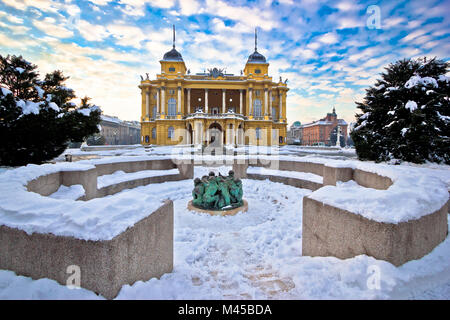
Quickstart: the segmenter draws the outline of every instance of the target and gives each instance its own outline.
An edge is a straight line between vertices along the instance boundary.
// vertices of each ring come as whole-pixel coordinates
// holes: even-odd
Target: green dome
[[[301,125],[300,121],[295,121],[293,124],[294,127],[300,127]]]

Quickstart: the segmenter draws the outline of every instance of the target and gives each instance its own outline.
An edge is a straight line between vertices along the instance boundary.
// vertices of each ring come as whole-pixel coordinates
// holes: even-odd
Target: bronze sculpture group
[[[201,179],[197,178],[194,181],[194,189],[192,192],[193,198],[192,205],[198,208],[209,210],[224,210],[236,208],[243,205],[242,196],[243,198],[242,181],[234,176],[234,173],[231,169],[228,176],[223,176],[219,173],[217,177],[214,172],[210,172],[208,176],[203,176]]]

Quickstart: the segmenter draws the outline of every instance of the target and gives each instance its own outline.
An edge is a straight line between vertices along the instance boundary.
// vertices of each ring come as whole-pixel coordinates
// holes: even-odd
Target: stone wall
[[[78,184],[82,185],[85,190],[85,196],[79,200],[88,200],[114,194],[123,190],[146,185],[152,183],[159,183],[167,181],[175,181],[193,178],[193,170],[194,166],[192,161],[181,161],[177,164],[169,159],[162,159],[160,160],[132,161],[124,162],[115,162],[104,164],[96,164],[94,169],[85,170],[62,171],[38,177],[27,184],[27,190],[45,196],[47,196],[57,191],[61,185],[69,186]],[[177,175],[158,176],[127,181],[99,189],[97,187],[97,180],[98,176],[110,174],[120,170],[129,173],[147,170],[168,170],[178,168],[180,173]]]
[[[418,259],[427,254],[447,237],[447,205],[435,212],[416,220],[396,224],[388,223],[382,223],[367,219],[357,214],[328,205],[305,196],[303,200],[302,250],[302,255],[309,256],[333,256],[341,259],[345,259],[364,254],[379,259],[387,261],[397,266],[401,265],[408,261]]]
[[[73,265],[80,267],[81,274],[80,283],[81,287],[95,292],[109,299],[114,298],[125,284],[131,285],[137,281],[146,281],[154,277],[158,278],[164,274],[173,271],[173,202],[168,200],[163,203],[161,207],[111,240],[99,241],[88,241],[70,237],[36,233],[30,235],[21,230],[0,225],[0,269],[13,270],[16,274],[26,276],[34,279],[47,278],[55,280],[65,286],[70,275],[66,268]]]
[[[396,224],[379,222],[365,218],[358,214],[328,205],[305,196],[303,199],[302,254],[310,256],[332,256],[344,259],[364,254],[386,261],[398,266],[408,261],[418,259],[427,254],[446,238],[448,228],[447,216],[450,200],[439,210],[411,221]],[[320,164],[290,161],[276,160],[276,166],[281,170],[313,173],[323,176],[323,185],[309,181],[288,177],[272,175],[251,174],[247,173],[248,166],[262,166],[270,169],[274,164],[263,163],[259,160],[252,164],[248,162],[233,165],[236,177],[263,180],[267,179],[296,187],[316,190],[325,185],[336,185],[338,181],[346,181],[353,180],[364,187],[387,191],[394,182],[388,177],[382,176],[375,173],[349,167],[334,167]]]

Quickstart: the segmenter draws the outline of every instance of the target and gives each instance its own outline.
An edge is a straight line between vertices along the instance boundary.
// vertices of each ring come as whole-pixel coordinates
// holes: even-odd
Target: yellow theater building
[[[192,74],[187,68],[181,54],[175,48],[175,31],[174,29],[173,48],[163,56],[161,62],[161,73],[157,75],[155,80],[141,78],[140,87],[142,98],[141,137],[142,144],[168,145],[181,144],[208,145],[212,143],[222,145],[286,145],[286,105],[287,81],[274,82],[269,75],[269,64],[264,56],[257,52],[257,36],[255,30],[255,50],[249,57],[240,75],[228,74],[221,69],[213,68],[201,73]]]

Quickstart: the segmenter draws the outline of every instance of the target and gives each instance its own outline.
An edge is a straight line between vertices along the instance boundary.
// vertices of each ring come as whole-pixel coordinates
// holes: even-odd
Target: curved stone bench
[[[288,161],[281,159],[273,158],[275,162],[268,164],[266,160],[254,160],[251,166],[249,161],[232,165],[236,175],[241,178],[260,179],[267,179],[296,187],[312,189],[314,192],[303,198],[302,243],[302,254],[309,256],[333,256],[343,259],[354,257],[363,254],[387,261],[397,266],[401,265],[408,261],[418,259],[429,253],[440,243],[445,240],[448,230],[448,193],[444,184],[430,178],[423,184],[430,184],[435,190],[421,190],[420,184],[410,185],[410,196],[409,201],[421,201],[421,192],[428,192],[428,195],[439,193],[438,201],[414,216],[403,218],[407,221],[396,221],[390,216],[389,207],[383,216],[366,217],[349,203],[359,195],[348,196],[345,209],[338,203],[331,204],[319,199],[327,199],[327,193],[332,194],[338,191],[335,186],[341,182],[355,181],[360,187],[383,191],[380,195],[390,201],[399,202],[405,199],[394,199],[397,195],[393,192],[397,185],[404,182],[401,175],[395,179],[389,177],[389,173],[381,174],[365,169],[363,164],[360,168],[351,161],[339,161],[325,160],[321,163],[311,163],[300,161]],[[306,172],[323,176],[323,184],[319,184],[286,176],[288,172],[294,171]],[[269,168],[276,168],[281,171],[277,174],[266,175],[262,174],[247,173],[249,166]]]
[[[110,240],[93,241],[46,233],[35,233],[29,234],[19,229],[0,225],[0,269],[11,270],[18,274],[36,279],[47,278],[52,279],[63,285],[70,285],[68,267],[73,266],[79,267],[80,273],[80,286],[103,296],[108,299],[116,297],[123,285],[151,279],[172,271],[173,267],[173,201],[167,200],[162,206],[145,218]]]
[[[18,274],[30,277],[34,279],[47,278],[55,280],[65,286],[69,277],[67,267],[74,265],[80,268],[80,286],[93,291],[109,299],[114,298],[125,284],[132,284],[139,280],[145,281],[172,271],[173,267],[173,202],[167,199],[163,204],[151,204],[153,209],[144,214],[125,230],[117,229],[104,239],[95,239],[96,235],[84,234],[83,238],[66,235],[67,231],[62,230],[60,235],[49,232],[34,232],[20,226],[20,216],[38,210],[31,208],[20,208],[20,205],[0,203],[0,209],[6,216],[17,215],[17,221],[11,219],[8,226],[0,222],[0,269],[12,270]],[[60,201],[46,197],[57,191],[60,186],[82,185],[85,190],[85,195],[82,200],[88,200],[114,194],[120,191],[151,183],[189,179],[193,178],[193,163],[188,161],[176,164],[168,158],[156,160],[134,160],[105,163],[104,159],[83,162],[36,166],[32,165],[12,170],[0,183],[0,199],[11,188],[16,191],[17,200],[30,198],[33,202],[44,201],[50,210],[58,211]],[[155,176],[127,181],[97,189],[97,177],[120,171],[130,173],[145,170],[164,170],[169,171],[178,170],[176,174]],[[46,219],[53,218],[51,213]],[[35,176],[40,171],[42,175]]]
[[[89,160],[72,163],[23,167],[3,174],[0,183],[0,213],[8,223],[0,222],[0,269],[7,269],[32,278],[51,278],[64,285],[70,275],[66,273],[68,265],[78,265],[81,269],[81,286],[101,294],[107,298],[114,298],[122,286],[140,280],[144,281],[173,270],[173,203],[169,201],[155,207],[125,230],[114,229],[103,239],[92,238],[88,235],[83,238],[62,234],[54,234],[20,227],[20,221],[35,211],[31,203],[40,197],[45,200],[46,210],[63,210],[64,203],[45,197],[57,191],[60,186],[82,185],[85,191],[84,200],[91,200],[149,183],[189,179],[193,178],[193,160],[173,161],[167,157],[149,160],[144,157],[131,157],[126,162],[119,158]],[[392,222],[389,215],[368,217],[352,206],[343,207],[338,203],[327,203],[326,195],[339,191],[340,182],[355,181],[360,187],[380,192],[389,202],[394,200],[396,187],[406,181],[389,173],[373,172],[350,161],[339,162],[323,159],[319,161],[268,157],[248,160],[236,159],[231,161],[236,176],[242,178],[265,179],[315,191],[303,199],[303,255],[318,256],[333,256],[344,259],[364,254],[399,265],[427,254],[447,236],[447,214],[448,190],[438,181],[417,178],[407,191],[412,202],[422,199],[418,187],[421,183],[428,184],[424,192],[439,194],[438,201],[406,221]],[[155,176],[129,180],[101,188],[97,187],[98,177],[112,174],[118,171],[130,173],[148,170],[170,170],[179,169],[177,174]],[[304,172],[322,177],[322,184],[312,181],[289,176],[289,172]],[[270,170],[280,170],[281,174],[247,173],[248,166]],[[12,203],[6,201],[12,189],[19,200]],[[348,200],[357,200],[355,196],[347,195]],[[8,218],[18,215],[17,221]],[[80,203],[85,201],[75,201],[70,203]]]

